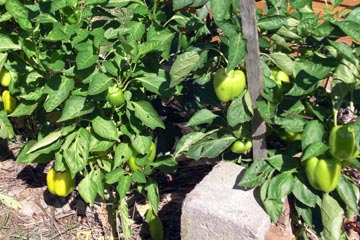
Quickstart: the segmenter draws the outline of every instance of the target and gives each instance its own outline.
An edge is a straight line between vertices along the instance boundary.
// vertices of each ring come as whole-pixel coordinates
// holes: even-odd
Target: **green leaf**
[[[146,178],[144,173],[139,171],[134,171],[136,172],[133,172],[132,176],[131,174],[132,181],[139,183],[143,183],[143,184],[147,182]]]
[[[73,79],[68,78],[63,76],[56,75],[55,77],[50,79],[46,84],[44,91],[44,93],[48,94],[46,101],[44,103],[44,108],[47,112],[51,112],[55,109],[67,99],[70,93],[73,89],[75,85]]]
[[[104,184],[103,179],[104,181],[104,175],[101,169],[95,169],[97,170],[93,170],[92,177],[97,186],[97,191],[98,195],[104,199]]]
[[[131,29],[122,27],[118,27],[120,28],[112,29],[114,28],[109,28],[105,31],[104,36],[105,38],[110,40],[111,39],[115,39],[128,33],[132,30]]]
[[[316,200],[317,196],[304,184],[302,180],[300,180],[298,176],[294,178],[294,184],[293,191],[292,191],[297,200],[309,207],[315,207],[316,203]]]
[[[262,159],[260,160],[254,161],[250,166],[250,167],[246,169],[239,183],[238,182],[238,186],[242,187],[251,188],[262,185],[268,178],[270,174],[274,171],[271,165],[266,161]]]
[[[109,87],[113,85],[113,78],[110,77],[103,73],[96,73],[91,75],[82,82],[89,82],[88,94],[91,95],[96,95],[108,90]]]
[[[200,59],[200,55],[196,52],[185,52],[185,53],[178,55],[170,70],[170,75],[171,79],[170,83],[170,87],[173,87],[181,83],[185,78],[192,70],[196,65],[199,59]]]
[[[124,198],[122,198],[120,199],[119,212],[121,222],[122,232],[124,236],[125,240],[130,240],[132,236],[131,225],[131,223],[129,215],[129,209],[127,204],[127,200]]]
[[[93,5],[100,4],[108,1],[106,0],[85,0],[85,5]]]
[[[154,27],[147,31],[147,37],[148,41],[154,41],[158,42],[158,44],[157,49],[162,51],[161,57],[162,56],[165,60],[169,60],[170,56],[170,52],[172,44],[172,42],[174,38],[175,34],[168,29],[165,29],[160,31],[156,31],[156,28]]]
[[[131,176],[127,175],[122,175],[119,180],[118,182],[117,189],[118,194],[119,192],[120,199],[126,198],[125,197],[131,186],[132,181]]]
[[[111,141],[101,137],[96,134],[91,134],[90,139],[90,145],[89,152],[91,153],[95,153],[106,152],[114,145],[114,141]]]
[[[93,54],[93,46],[92,42],[88,41],[88,42],[81,43],[75,46],[75,47],[78,51],[77,55],[75,60],[76,60],[77,69],[80,70],[82,70],[90,67],[96,63],[98,59],[98,56]]]
[[[93,103],[86,98],[82,96],[72,95],[66,102],[61,116],[58,120],[58,122],[61,122],[76,118],[87,114],[93,112],[94,108]]]
[[[0,48],[0,52],[2,52],[10,50],[18,50],[22,48],[17,44],[14,43],[11,39],[11,38],[6,35],[0,33],[0,41],[1,43]]]
[[[55,22],[53,25],[53,28],[44,39],[44,41],[48,41],[53,42],[65,40],[68,37],[66,33],[65,32],[64,26],[59,22]]]
[[[351,10],[353,11],[349,12],[350,13],[346,16],[345,20],[348,21],[356,22],[360,22],[360,8],[358,7],[355,8]]]
[[[268,214],[270,218],[272,223],[276,223],[280,217],[281,213],[282,215],[284,205],[281,199],[265,199],[264,201],[263,199],[263,204],[267,213]]]
[[[245,57],[247,53],[246,46],[246,41],[242,38],[242,34],[238,32],[238,34],[232,36],[229,40],[229,51],[228,58],[227,71],[229,71],[235,68]]]
[[[28,101],[22,101],[9,116],[14,117],[28,116],[32,115],[35,110],[38,107],[39,103],[40,102]]]
[[[287,42],[286,39],[281,36],[277,34],[274,34],[270,36],[271,40],[273,40],[275,44],[289,51],[291,51],[290,47],[289,47]]]
[[[346,34],[355,40],[355,41],[360,42],[360,25],[358,22],[348,21],[336,21],[335,24]]]
[[[56,131],[48,134],[48,135],[41,139],[35,144],[30,147],[26,153],[29,154],[39,149],[49,145],[53,143],[59,139],[62,135],[61,136],[61,131]]]
[[[339,195],[341,199],[346,205],[353,213],[358,214],[358,200],[359,190],[357,186],[342,175],[338,183],[336,190]]]
[[[7,113],[4,111],[0,111],[0,138],[5,139],[10,138],[8,139],[13,139],[15,136],[14,130],[10,121],[7,116]]]
[[[165,127],[164,123],[163,122],[156,111],[150,103],[146,101],[142,100],[135,102],[131,102],[134,107],[135,111],[135,116],[142,121],[143,124],[148,127],[154,130],[155,128],[159,127],[164,129]]]
[[[356,67],[356,66],[351,63],[352,62],[347,62],[344,58],[343,61],[343,63],[339,64],[335,70],[334,75],[334,80],[336,81],[335,84],[337,81],[341,81],[347,84],[351,84],[356,82],[357,80],[355,76],[359,76],[359,72]]]
[[[294,63],[292,59],[287,55],[285,53],[279,52],[275,52],[268,55],[273,59],[273,60],[277,67],[281,69],[283,71],[290,76],[294,75],[293,74]]]
[[[344,0],[331,0],[332,5],[335,7],[339,6],[343,1]]]
[[[32,30],[32,26],[30,21],[28,18],[28,10],[24,6],[19,0],[6,0],[5,5],[6,10],[11,14],[18,23],[22,29],[29,31]]]
[[[305,119],[303,117],[291,115],[287,115],[284,117],[275,116],[274,123],[281,126],[283,128],[287,131],[290,132],[302,132],[306,123]]]
[[[6,12],[0,16],[0,22],[4,22],[9,21],[12,17],[10,13],[8,12]],[[3,1],[5,0],[0,0]]]
[[[41,13],[35,18],[33,19],[38,23],[54,23],[58,21],[57,19],[48,13]]]
[[[27,74],[26,79],[26,83],[31,84],[31,83],[35,83],[39,82],[39,81],[43,76],[37,72],[36,71],[32,71],[34,72],[29,72],[31,73]]]
[[[156,74],[151,73],[147,73],[140,77],[137,77],[136,80],[140,81],[142,84],[146,89],[147,90],[154,93],[158,95],[161,95],[162,91],[168,87],[167,80],[165,77],[160,76]]]
[[[153,162],[148,165],[151,166],[160,170],[163,172],[174,172],[176,169],[178,165],[177,161],[171,156],[165,156],[167,157],[162,157],[155,159],[157,160]]]
[[[291,39],[297,40],[301,39],[301,37],[292,31],[288,28],[284,26],[282,26],[277,32],[278,35]]]
[[[17,157],[16,161],[19,163],[45,163],[49,162],[53,159],[55,152],[59,151],[60,148],[62,144],[62,141],[57,141],[34,152],[29,154],[27,154],[27,152],[32,146],[36,144],[36,140],[30,140],[22,149]]]
[[[100,136],[100,137],[111,140],[118,141],[119,139],[119,134],[115,123],[113,120],[105,119],[98,115],[92,121],[92,125],[94,132]]]
[[[192,145],[203,138],[206,134],[202,132],[191,132],[187,134],[182,136],[178,143],[176,144],[176,148],[174,154],[175,158],[179,156],[183,153],[188,151],[191,145]]]
[[[159,46],[161,46],[161,42],[159,41],[153,40],[149,40],[139,45],[138,48],[137,57],[139,57],[139,58],[147,54],[148,53],[152,52],[157,51],[159,50]]]
[[[305,150],[306,148],[307,147],[313,143],[318,142],[322,142],[323,140],[323,136],[325,133],[324,127],[319,121],[315,120],[314,120],[306,123],[304,130],[302,134],[302,150]]]
[[[148,153],[150,149],[152,140],[150,136],[145,136],[137,134],[131,136],[131,144],[134,149],[137,152],[135,153],[143,154]]]
[[[287,153],[283,153],[285,154],[278,154],[271,156],[267,157],[266,160],[273,168],[280,172],[286,172],[284,171],[294,172],[298,166],[297,163],[297,162],[292,156]]]
[[[257,106],[259,110],[259,112],[263,120],[268,123],[273,123],[273,119],[275,115],[275,112],[276,108],[274,105],[267,101],[259,100],[261,101],[257,101]]]
[[[186,125],[187,126],[195,126],[206,123],[211,124],[212,120],[214,120],[218,116],[209,110],[207,109],[202,109],[198,111],[191,117]]]
[[[115,168],[115,169],[105,174],[105,180],[107,184],[113,184],[119,181],[122,176],[126,174],[126,171],[122,168]]]
[[[267,199],[276,200],[280,200],[284,197],[289,195],[293,190],[294,186],[294,178],[291,173],[292,172],[284,172],[279,174],[272,178],[269,184],[268,191]]]
[[[230,12],[231,0],[225,0],[221,1],[215,0],[210,0],[210,5],[213,15],[215,22],[221,22],[229,18],[230,18]]]
[[[0,51],[0,69],[2,69],[6,61],[8,56],[7,52],[1,53],[1,49]]]
[[[115,150],[114,161],[114,168],[118,167],[119,166],[128,161],[131,155],[133,154],[131,149],[129,145],[130,144],[125,143],[121,143],[116,146],[114,152]]]
[[[147,194],[147,199],[152,207],[152,208],[156,214],[158,213],[159,203],[159,197],[158,186],[155,180],[149,179],[147,184],[145,186],[145,190]]]
[[[312,209],[307,206],[303,204],[299,201],[295,201],[295,208],[297,213],[304,221],[304,222],[310,226],[313,226],[313,218]]]
[[[307,146],[301,159],[301,161],[304,161],[310,159],[310,158],[319,156],[323,154],[329,149],[328,145],[327,145],[322,142],[314,142]]]
[[[95,171],[91,171],[89,174],[85,175],[85,177],[79,182],[78,186],[78,190],[80,194],[84,201],[90,204],[90,206],[93,206],[98,191],[97,176],[95,175]]]
[[[340,80],[334,79],[331,84],[332,86],[331,98],[333,107],[333,109],[338,110],[339,110],[342,105],[344,100],[348,93],[348,90],[347,85],[344,81]]]
[[[191,146],[186,154],[188,156],[194,159],[194,160],[198,160],[205,157],[212,158],[219,156],[222,152],[226,150],[236,139],[233,135],[219,131],[207,136],[203,139],[200,141],[195,143]]]
[[[294,69],[294,76],[298,75],[299,72],[304,71],[310,75],[318,79],[323,79],[328,76],[331,69],[331,67],[325,66],[319,63],[315,63],[311,61],[303,59],[300,60],[295,62]]]
[[[67,136],[65,141],[62,147],[63,152],[63,156],[68,167],[73,178],[76,174],[84,169],[88,162],[89,151],[90,145],[90,134],[87,130],[83,128],[79,128],[79,130]]]
[[[126,26],[131,29],[130,33],[132,40],[137,41],[139,41],[143,36],[145,32],[145,26],[142,22],[132,21]]]
[[[328,40],[331,46],[333,46],[342,57],[344,57],[352,63],[354,64],[358,64],[355,62],[357,61],[356,58],[353,53],[352,48],[348,45],[344,43]]]
[[[261,18],[257,23],[259,27],[265,30],[273,30],[278,29],[284,26],[287,26],[288,24],[288,18],[285,16],[277,15],[275,16],[269,16]]]
[[[244,91],[241,95],[233,100],[230,105],[227,111],[226,116],[227,121],[229,125],[229,126],[233,127],[239,124],[247,122],[251,120],[253,115],[253,109],[251,103],[250,96],[248,91]]]
[[[221,29],[225,36],[228,36],[226,37],[230,38],[239,34],[239,30],[236,25],[233,24],[228,22],[217,22],[218,27]]]
[[[190,5],[195,1],[193,0],[176,0],[172,2],[173,6],[173,10],[181,9],[182,8],[186,7]]]
[[[321,205],[321,215],[322,223],[324,228],[323,233],[325,236],[327,240],[339,240],[342,232],[341,229],[343,221],[343,210],[337,201],[333,198],[327,193],[323,195],[323,197]]]

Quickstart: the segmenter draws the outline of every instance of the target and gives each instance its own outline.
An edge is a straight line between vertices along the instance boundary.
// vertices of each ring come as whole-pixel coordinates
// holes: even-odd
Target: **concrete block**
[[[257,194],[252,190],[242,190],[237,185],[238,180],[243,172],[244,168],[231,162],[222,161],[216,165],[212,171],[187,195],[183,204],[181,220],[181,240],[249,240],[253,239],[260,240],[264,239],[267,231],[270,225],[270,220],[266,213],[259,204]]]

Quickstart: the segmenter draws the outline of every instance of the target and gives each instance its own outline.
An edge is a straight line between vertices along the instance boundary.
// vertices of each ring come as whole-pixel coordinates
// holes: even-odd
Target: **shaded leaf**
[[[322,223],[324,227],[323,233],[328,240],[338,240],[340,237],[342,232],[341,230],[343,219],[342,214],[343,216],[343,210],[337,201],[327,193],[322,196],[323,197],[321,205],[321,215]]]

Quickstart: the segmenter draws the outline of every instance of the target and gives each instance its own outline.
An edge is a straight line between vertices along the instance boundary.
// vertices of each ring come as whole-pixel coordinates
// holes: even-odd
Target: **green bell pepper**
[[[352,124],[348,124],[346,125],[338,125],[333,127],[330,132],[329,138],[329,142],[330,152],[332,156],[342,161],[344,160],[347,161],[355,159],[359,154],[356,144],[354,130],[354,125]]]
[[[320,158],[314,157],[306,161],[306,174],[308,179],[311,186],[316,189],[325,192],[329,192],[333,191],[336,187],[340,178],[341,174],[341,162],[334,158],[327,159],[323,157]]]

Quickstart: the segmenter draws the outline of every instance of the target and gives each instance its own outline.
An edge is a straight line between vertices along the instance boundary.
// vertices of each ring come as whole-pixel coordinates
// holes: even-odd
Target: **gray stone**
[[[260,205],[258,199],[258,193],[253,190],[248,190],[240,189],[237,185],[244,168],[234,163],[222,161],[216,165],[212,171],[187,195],[183,204],[181,220],[181,236],[182,240],[249,240],[253,239],[260,240],[265,239],[265,235],[270,225],[270,219]]]

